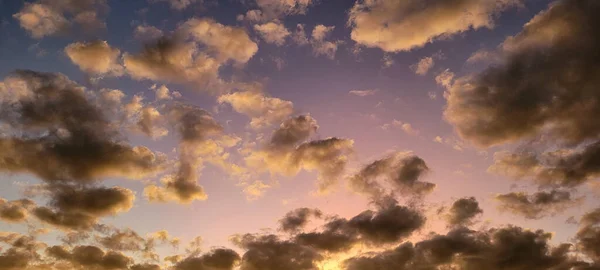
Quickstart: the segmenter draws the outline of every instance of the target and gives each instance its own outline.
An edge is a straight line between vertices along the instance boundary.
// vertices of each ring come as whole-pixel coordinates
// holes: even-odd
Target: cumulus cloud
[[[244,114],[251,118],[250,127],[258,129],[274,125],[275,124],[280,123],[289,117],[294,111],[293,103],[289,101],[268,96],[267,94],[260,91],[256,91],[248,90],[249,91],[237,92],[222,95],[218,99],[219,104],[230,104],[231,106],[236,112]]]
[[[474,218],[483,213],[483,210],[479,206],[478,201],[473,197],[469,197],[467,198],[462,198],[455,201],[450,208],[446,217],[448,224],[452,226],[467,226],[472,224]]]
[[[3,150],[0,154],[0,171],[31,173],[48,182],[69,182],[88,183],[106,177],[122,177],[136,179],[152,175],[161,170],[165,161],[164,157],[143,146],[133,147],[119,140],[119,132],[98,106],[89,99],[84,88],[69,80],[63,74],[43,73],[31,71],[17,71],[5,79],[4,88],[0,95],[2,111],[0,121],[7,124],[13,132],[0,137],[0,145]]]
[[[136,79],[147,79],[157,81],[184,83],[192,83],[205,86],[219,81],[219,71],[221,67],[231,62],[237,64],[244,64],[257,52],[258,48],[257,44],[253,42],[243,28],[223,25],[211,19],[201,19],[193,18],[180,25],[172,36],[164,36],[149,44],[137,55],[125,54],[123,58],[125,67],[131,76]]]
[[[445,111],[445,118],[453,125],[461,137],[483,147],[519,141],[523,139],[533,138],[542,134],[558,142],[577,144],[587,140],[593,140],[598,138],[600,127],[594,120],[600,109],[597,105],[599,97],[596,90],[600,82],[597,75],[598,58],[590,57],[600,45],[600,36],[597,31],[592,30],[598,23],[596,12],[600,7],[596,1],[557,1],[526,24],[520,33],[505,40],[500,50],[503,56],[500,64],[493,65],[478,74],[457,79],[447,94],[448,105]]]
[[[292,39],[294,42],[294,43],[299,45],[300,47],[309,43],[309,40],[306,33],[305,26],[304,24],[297,24],[296,29],[292,35]]]
[[[50,36],[59,34],[63,34],[76,27],[78,27],[87,32],[93,30],[106,27],[101,17],[109,9],[106,0],[95,0],[73,1],[67,0],[63,1],[43,0],[39,0],[31,3],[26,3],[20,11],[12,16],[19,21],[21,27],[30,33],[33,38],[40,39],[46,36]]]
[[[313,53],[317,56],[323,55],[331,59],[334,59],[339,45],[342,41],[331,41],[325,40],[331,33],[335,28],[335,26],[316,25],[312,32],[311,37],[311,44],[313,49]]]
[[[435,80],[437,84],[446,88],[449,89],[451,88],[454,81],[455,74],[448,69],[447,69],[439,73],[435,78]]]
[[[168,135],[168,130],[163,126],[164,118],[159,111],[155,108],[151,106],[147,106],[142,109],[141,110],[139,119],[136,125],[139,131],[150,137],[155,139],[163,137]]]
[[[443,54],[439,52],[431,56],[425,57],[421,59],[416,63],[410,66],[410,68],[415,74],[423,76],[427,74],[429,70],[433,68],[435,64],[435,61],[443,58]]]
[[[309,6],[316,2],[313,0],[255,0],[258,9],[252,9],[246,12],[245,16],[240,16],[241,19],[252,21],[265,21],[282,18],[289,15],[300,14],[305,14],[307,11]]]
[[[274,21],[276,22],[270,22],[262,24],[258,24],[254,25],[254,30],[258,32],[265,42],[277,45],[278,46],[282,46],[286,42],[286,38],[291,35],[285,26],[280,22]]]
[[[413,70],[416,74],[421,75],[426,75],[431,68],[433,68],[433,67],[435,63],[433,58],[431,57],[424,57],[426,58],[422,58],[419,62],[415,64],[410,66],[411,70]]]
[[[484,27],[493,28],[493,19],[496,14],[512,6],[518,5],[521,1],[515,0],[493,0],[489,1],[469,0],[456,0],[448,1],[442,0],[430,1],[423,3],[417,0],[405,1],[382,0],[374,1],[357,1],[350,11],[348,23],[352,28],[351,39],[361,45],[379,48],[387,52],[409,51],[413,49],[422,47],[431,42],[442,39],[470,30]]]
[[[349,182],[350,186],[354,191],[368,195],[376,201],[386,198],[387,193],[385,184],[391,185],[392,190],[401,194],[421,196],[432,192],[436,185],[432,183],[421,181],[421,179],[429,170],[424,160],[410,152],[398,152],[381,159],[374,161],[363,167],[356,173],[350,177]]]
[[[581,198],[573,198],[569,191],[553,190],[549,192],[541,191],[530,195],[522,192],[516,193],[515,192],[497,195],[496,199],[499,203],[499,209],[510,212],[514,214],[522,216],[528,219],[539,219],[549,215],[553,215],[564,212],[567,209],[581,203]]]
[[[69,59],[82,70],[93,75],[111,75],[118,76],[123,74],[123,68],[119,63],[120,50],[110,47],[106,41],[96,41],[94,42],[83,43],[79,42],[73,43],[67,46],[64,50]]]
[[[167,116],[168,120],[177,132],[180,137],[180,141],[178,149],[179,159],[177,170],[175,173],[166,175],[161,179],[162,187],[151,185],[147,186],[144,190],[144,194],[150,201],[159,202],[166,202],[173,201],[187,204],[197,200],[207,200],[207,195],[202,186],[198,183],[199,171],[203,163],[203,156],[211,154],[216,151],[209,138],[222,134],[223,128],[208,112],[196,106],[184,104],[175,104],[169,111]]]
[[[296,117],[290,118],[283,122],[279,128],[273,132],[269,142],[260,150],[250,153],[246,158],[246,162],[251,168],[255,168],[263,171],[267,170],[272,173],[290,176],[296,175],[300,170],[317,171],[318,175],[318,189],[319,193],[327,193],[332,186],[335,185],[343,173],[345,169],[347,161],[347,156],[353,151],[353,141],[334,137],[321,140],[308,141],[311,135],[315,133],[318,128],[317,121],[308,115],[302,115]]]

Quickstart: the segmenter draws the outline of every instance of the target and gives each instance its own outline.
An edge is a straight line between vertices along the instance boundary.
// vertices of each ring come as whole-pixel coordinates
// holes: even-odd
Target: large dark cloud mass
[[[61,74],[45,73],[23,70],[15,72],[0,85],[0,121],[9,125],[10,131],[0,137],[0,170],[7,172],[25,172],[33,174],[49,182],[91,182],[100,178],[113,177],[139,178],[151,175],[161,169],[163,158],[144,146],[131,147],[122,140],[121,136],[101,109],[89,98],[86,90]]]
[[[477,74],[466,76],[455,80],[446,94],[447,100],[445,116],[462,138],[482,147],[487,147],[509,143],[528,144],[532,141],[537,142],[532,149],[513,153],[499,152],[494,157],[495,164],[490,167],[490,171],[514,178],[532,180],[534,184],[542,188],[573,188],[597,178],[600,153],[599,149],[600,127],[597,117],[600,112],[600,31],[600,20],[597,15],[600,10],[600,2],[592,0],[561,0],[551,3],[549,7],[531,19],[517,35],[507,38],[498,49],[499,61]],[[502,208],[529,218],[537,218],[568,207],[571,199],[563,194],[545,192],[528,197],[523,194],[508,194],[498,196]]]
[[[482,146],[489,146],[537,136],[544,134],[554,139],[569,143],[578,143],[588,139],[593,140],[600,136],[600,124],[595,120],[600,111],[600,78],[599,73],[600,57],[598,50],[600,43],[600,34],[597,30],[600,25],[600,20],[597,15],[600,8],[600,2],[592,0],[561,0],[555,2],[545,11],[534,17],[519,34],[506,40],[501,49],[505,57],[501,63],[490,67],[479,74],[458,79],[447,93],[448,106],[445,112],[446,119],[453,124],[462,137]]]

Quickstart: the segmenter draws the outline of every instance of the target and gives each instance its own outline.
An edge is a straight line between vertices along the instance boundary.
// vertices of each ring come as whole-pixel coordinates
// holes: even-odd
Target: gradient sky
[[[349,219],[367,210],[379,211],[390,197],[428,220],[408,235],[387,243],[369,243],[364,234],[346,253],[325,253],[327,258],[297,269],[396,269],[353,265],[344,259],[393,248],[407,239],[416,242],[466,226],[487,236],[509,225],[554,233],[548,244],[573,243],[569,255],[583,256],[585,263],[600,259],[600,251],[585,246],[577,233],[595,226],[578,220],[598,206],[600,161],[596,152],[600,131],[596,118],[600,110],[600,40],[597,15],[600,5],[592,0],[220,0],[0,0],[0,158],[0,237],[13,232],[75,252],[77,245],[95,245],[163,268],[135,268],[131,262],[128,269],[232,269],[165,262],[164,257],[179,253],[184,259],[199,258],[216,247],[233,248],[242,258],[233,269],[296,269],[284,264],[251,265],[251,247],[234,241],[232,235],[278,235],[279,239],[294,239],[294,234],[279,229],[285,213],[304,207],[323,212],[310,218],[305,231],[319,230],[334,215]],[[148,167],[134,168],[142,160],[125,160],[113,164],[82,147],[70,153],[55,153],[56,135],[71,144],[81,131],[72,130],[61,107],[43,107],[49,94],[37,93],[41,81],[54,91],[70,91],[84,99],[63,104],[94,108],[107,119],[105,127],[82,116],[72,120],[108,145],[148,147],[157,161]],[[162,229],[181,242],[177,250],[164,243],[156,246],[157,262],[138,252],[104,245],[96,238],[128,229],[149,240]],[[59,269],[60,260],[47,254],[17,267],[8,263],[11,240],[1,241],[0,269]],[[82,213],[111,229],[65,225],[40,218],[41,207],[59,214]],[[136,194],[132,202],[95,202],[86,191],[102,189]],[[65,258],[68,269],[111,269],[101,263],[87,265]],[[456,200],[475,197],[478,209],[459,209]],[[66,189],[79,194],[79,201],[59,202]],[[352,185],[355,180],[384,191],[378,195]],[[39,116],[27,116],[23,105],[39,106]],[[61,238],[78,234],[92,236],[69,244]],[[385,159],[394,164],[378,165],[379,175],[364,169]],[[202,252],[185,248],[199,235]],[[519,263],[514,268],[495,266],[488,269],[534,269]],[[36,142],[39,148],[15,145],[15,141]],[[436,187],[422,192],[415,185],[431,183]],[[182,164],[189,164],[199,177],[190,176]],[[103,210],[85,210],[85,203]],[[9,210],[24,214],[10,218]],[[451,262],[458,269],[474,269]],[[333,138],[341,145],[324,144]],[[536,265],[542,269],[567,269]],[[30,252],[45,254],[42,247]],[[319,189],[318,183],[333,183]]]

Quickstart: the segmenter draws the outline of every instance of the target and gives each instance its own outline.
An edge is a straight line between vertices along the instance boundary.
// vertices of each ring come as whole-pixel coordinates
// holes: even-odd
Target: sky
[[[0,269],[248,270],[494,269],[600,269],[600,123],[600,18],[600,2],[591,0],[70,0],[0,0]]]

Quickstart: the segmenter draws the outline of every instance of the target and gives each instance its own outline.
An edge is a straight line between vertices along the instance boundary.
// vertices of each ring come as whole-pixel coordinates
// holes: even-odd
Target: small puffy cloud
[[[349,91],[349,94],[358,96],[362,97],[375,95],[378,91],[379,93],[379,89],[370,89],[366,90],[353,90]]]
[[[29,31],[32,37],[39,39],[45,36],[53,35],[65,31],[69,26],[69,21],[65,18],[61,12],[56,10],[50,6],[38,3],[27,3],[23,9],[18,13],[13,15],[20,23],[21,27]]]
[[[69,59],[83,71],[95,75],[111,75],[118,76],[123,74],[123,68],[119,63],[120,50],[110,47],[106,41],[96,41],[94,42],[82,43],[78,42],[69,44],[64,50]]]
[[[406,123],[395,119],[390,123],[382,124],[381,128],[384,130],[389,130],[394,128],[398,128],[405,132],[406,134],[411,135],[418,135],[419,131],[414,128],[410,123]]]
[[[259,129],[265,127],[281,122],[289,117],[294,111],[293,103],[282,99],[271,97],[260,91],[244,91],[221,95],[218,99],[218,102],[222,104],[226,103],[231,105],[231,106],[236,112],[244,114],[251,118],[250,126],[255,129]]]
[[[107,27],[100,17],[109,9],[106,0],[65,1],[39,0],[31,3],[26,3],[20,11],[12,16],[19,21],[21,27],[29,32],[33,38],[40,39],[46,36],[62,34],[67,32],[76,26],[87,32]]]
[[[280,22],[270,22],[263,24],[258,24],[254,25],[254,30],[258,32],[261,37],[268,43],[274,44],[278,46],[282,46],[285,42],[287,37],[290,36],[290,33],[285,26]]]
[[[335,28],[335,26],[328,26],[330,27],[323,25],[316,25],[313,30],[311,35],[313,40],[316,41],[323,41]]]
[[[292,35],[292,39],[294,42],[294,43],[299,45],[300,47],[309,43],[309,40],[306,33],[305,26],[304,24],[297,24],[296,29]]]
[[[478,201],[473,197],[469,197],[467,198],[462,198],[455,201],[450,208],[446,217],[448,224],[452,226],[467,226],[472,224],[475,217],[482,214],[483,210],[479,206]]]
[[[442,72],[438,74],[435,78],[435,80],[437,84],[446,88],[449,89],[451,88],[454,80],[455,74],[448,69],[447,69]]]
[[[433,68],[433,67],[435,63],[433,58],[431,57],[424,57],[426,58],[422,58],[419,62],[415,64],[410,66],[411,70],[413,70],[416,74],[421,75],[426,75],[431,68]]]
[[[515,192],[504,194],[500,194],[495,197],[499,204],[498,208],[504,211],[510,212],[516,215],[522,216],[528,219],[539,219],[551,215],[564,212],[566,210],[577,205],[581,202],[581,198],[572,198],[571,193],[567,191],[553,190],[549,192],[541,191],[530,195],[522,192],[516,193]]]
[[[335,26],[316,25],[312,32],[311,36],[312,38],[310,42],[313,49],[313,53],[317,56],[323,55],[331,59],[334,59],[339,45],[341,41],[329,41],[325,40],[335,28]]]
[[[155,99],[158,100],[168,100],[173,99],[173,94],[174,96],[176,92],[172,93],[166,85],[162,85],[159,87],[155,85],[154,85],[150,88],[155,91]]]
[[[387,52],[409,51],[413,49],[422,47],[433,41],[446,38],[473,29],[485,27],[493,28],[493,19],[496,14],[512,6],[518,5],[521,1],[515,0],[492,0],[488,1],[470,0],[438,0],[425,3],[418,0],[403,1],[387,0],[378,0],[376,1],[357,1],[350,11],[348,23],[352,27],[351,38],[360,45],[379,48]]]
[[[261,181],[255,181],[251,184],[250,184],[243,189],[244,193],[246,194],[247,200],[255,200],[263,196],[267,189],[269,189],[271,186]]]

